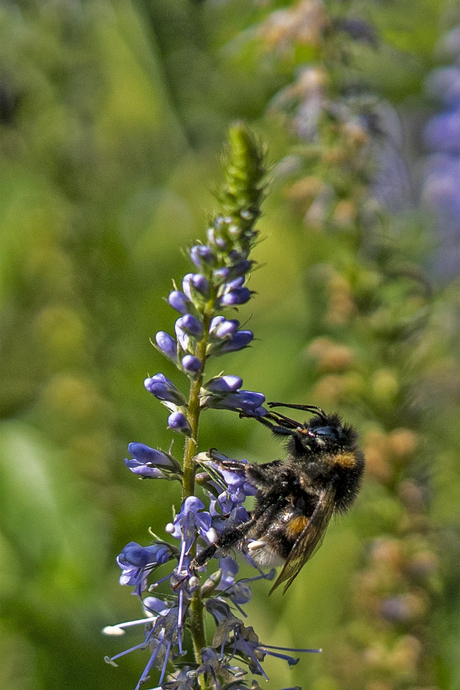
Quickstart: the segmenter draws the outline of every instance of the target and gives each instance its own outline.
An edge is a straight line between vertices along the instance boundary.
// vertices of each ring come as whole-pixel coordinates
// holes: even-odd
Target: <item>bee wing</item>
[[[333,513],[335,490],[330,488],[321,493],[317,505],[307,524],[295,542],[282,570],[270,591],[270,595],[282,582],[287,582],[284,588],[283,593],[287,590],[304,565],[309,559],[320,545],[326,529]]]

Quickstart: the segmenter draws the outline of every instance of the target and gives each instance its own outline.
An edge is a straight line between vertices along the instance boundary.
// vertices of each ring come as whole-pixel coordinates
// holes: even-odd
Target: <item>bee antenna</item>
[[[320,407],[311,405],[289,404],[278,402],[268,402],[267,404],[270,408],[277,407],[284,407],[306,411],[315,413],[316,414],[323,418],[326,418],[326,413]]]

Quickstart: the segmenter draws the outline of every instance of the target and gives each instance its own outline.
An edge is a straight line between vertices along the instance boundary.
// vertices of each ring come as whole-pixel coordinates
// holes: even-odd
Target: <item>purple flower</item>
[[[149,615],[155,616],[159,614],[165,616],[168,614],[171,609],[171,607],[162,600],[156,597],[148,596],[142,602],[145,612]]]
[[[183,627],[187,603],[183,601],[178,606],[172,606],[155,597],[148,596],[142,602],[145,613],[147,617],[139,620],[131,621],[104,629],[105,634],[121,634],[125,628],[137,625],[144,625],[144,641],[110,658],[105,658],[106,662],[116,666],[115,660],[135,650],[148,648],[152,652],[135,689],[140,690],[148,680],[150,671],[153,667],[161,669],[159,683],[162,688],[172,685],[163,683],[168,663],[174,660],[183,653],[182,647]]]
[[[248,519],[248,515],[246,509],[241,505],[247,497],[255,495],[256,489],[252,484],[247,481],[245,468],[248,463],[244,460],[242,461],[232,460],[223,456],[217,459],[217,452],[213,451],[211,455],[211,459],[203,463],[207,468],[212,468],[213,473],[217,472],[221,479],[216,481],[224,490],[216,498],[211,501],[211,506],[210,511],[214,518],[218,518],[212,524],[220,534],[226,525],[219,522],[221,515],[227,515],[231,514],[227,520],[233,524],[238,524]],[[218,505],[220,512],[215,509]]]
[[[427,91],[433,96],[443,101],[449,108],[458,107],[460,104],[460,69],[456,66],[448,66],[436,69],[429,75],[426,81]]]
[[[143,464],[138,461],[134,459],[124,459],[124,462],[128,469],[134,473],[142,478],[148,479],[149,478],[153,479],[158,478],[166,478],[167,476],[163,471],[158,468]]]
[[[240,377],[236,376],[227,375],[225,376],[218,376],[211,379],[203,385],[204,389],[212,393],[224,393],[233,392],[239,389],[244,381]]]
[[[228,243],[226,239],[224,239],[216,227],[212,227],[207,230],[207,237],[210,244],[213,245],[221,252],[226,250]]]
[[[130,443],[128,447],[129,452],[133,455],[133,459],[125,459],[124,462],[128,468],[135,474],[145,478],[163,478],[167,477],[169,472],[181,474],[182,472],[180,464],[171,456],[164,453],[164,452],[153,449],[146,445],[141,443]]]
[[[178,319],[175,324],[175,330],[178,341],[181,347],[184,351],[188,351],[192,346],[194,340],[201,337],[202,333],[202,325],[194,316],[187,314]]]
[[[122,571],[120,578],[120,584],[125,585],[134,586],[136,595],[141,596],[147,585],[147,576],[157,567],[165,563],[177,554],[177,549],[164,543],[157,543],[147,547],[143,547],[135,542],[130,542],[124,548],[117,558],[117,562]]]
[[[202,659],[202,663],[192,677],[206,673],[212,676],[216,690],[220,689],[218,677],[229,678],[233,678],[243,675],[243,670],[239,667],[230,665],[229,661],[217,654],[215,650],[211,647],[205,647],[200,650],[200,654]],[[224,687],[234,690],[246,690],[248,689],[240,686],[233,680]],[[184,690],[189,690],[189,686],[184,686]],[[182,690],[182,688],[174,688],[174,690]]]
[[[174,290],[169,293],[168,300],[170,306],[180,313],[185,314],[189,312],[192,305],[191,301],[187,297],[182,291]]]
[[[246,279],[244,275],[234,279],[227,283],[225,287],[225,292],[227,292],[241,288],[244,284]]]
[[[216,589],[220,590],[224,590],[228,587],[234,584],[236,574],[238,573],[239,567],[233,558],[230,557],[220,558],[219,564],[219,568],[221,572],[220,579],[219,583]]]
[[[273,650],[296,652],[320,652],[320,649],[297,649],[277,647],[260,643],[259,638],[252,627],[246,627],[242,621],[234,616],[228,604],[219,599],[209,598],[205,604],[206,608],[212,615],[216,621],[217,627],[214,637],[214,646],[220,645],[220,653],[222,657],[224,653],[239,654],[246,660],[252,673],[262,675],[269,680],[261,665],[266,655],[269,655],[284,659],[291,666],[297,664],[300,659]]]
[[[221,465],[214,464],[215,469],[217,469],[223,478],[227,487],[227,491],[232,501],[232,503],[236,505],[245,501],[246,497],[255,495],[256,489],[252,484],[247,481],[245,466],[247,466],[247,461],[233,461],[234,465],[230,470]]]
[[[240,606],[245,604],[252,599],[252,593],[250,583],[262,579],[273,580],[276,575],[276,569],[274,568],[268,573],[262,573],[254,577],[235,580],[235,577],[239,569],[238,565],[232,557],[220,558],[219,570],[208,578],[216,580],[221,576],[215,589],[218,591],[222,591],[225,596],[229,598],[236,607],[241,611]]]
[[[192,431],[191,427],[187,419],[183,413],[179,412],[173,412],[168,418],[168,428],[173,430],[186,436],[191,436]]]
[[[187,375],[193,377],[201,371],[202,364],[198,358],[192,355],[185,355],[181,361],[182,366]]]
[[[210,503],[210,512],[212,516],[212,527],[215,531],[218,537],[220,536],[229,525],[237,525],[247,521],[250,517],[245,507],[241,504],[237,504],[233,503],[230,493],[225,491],[219,495],[217,499],[212,499]],[[257,568],[253,563],[250,564]]]
[[[144,385],[147,391],[149,392],[162,402],[169,403],[180,406],[184,406],[187,404],[185,397],[173,383],[162,374],[158,372],[155,376],[144,379]]]
[[[252,599],[252,592],[247,580],[243,581],[235,581],[235,577],[238,573],[239,567],[233,558],[229,557],[219,559],[219,569],[217,573],[220,578],[215,590],[224,592],[227,597],[238,607],[247,603]],[[261,578],[258,575],[256,579]]]
[[[249,330],[236,331],[232,336],[212,345],[210,352],[213,356],[218,356],[243,349],[249,346],[255,335]]]
[[[226,267],[223,267],[218,269],[214,270],[212,275],[214,284],[219,285],[226,282],[230,279],[230,268]]]
[[[230,271],[230,276],[231,280],[233,280],[248,273],[252,269],[254,262],[247,259],[242,258],[232,265]]]
[[[213,334],[219,325],[225,322],[225,317],[224,317],[220,315],[215,317],[211,320],[209,331],[210,334]]]
[[[194,496],[189,496],[183,503],[180,511],[175,517],[173,521],[167,528],[168,533],[177,539],[181,539],[185,545],[185,552],[188,553],[195,540],[198,534],[205,539],[208,544],[214,541],[215,533],[211,526],[212,520],[210,513],[204,510],[204,505],[201,500]]]
[[[254,262],[244,259],[231,266],[227,266],[213,270],[213,279],[216,284],[220,285],[223,283],[228,283],[237,279],[241,279],[251,268]],[[232,287],[241,287],[244,283],[244,279],[243,277],[241,283]],[[228,289],[232,289],[231,285]]]
[[[216,265],[216,257],[214,253],[211,248],[205,245],[196,245],[190,249],[190,257],[195,266],[201,270],[207,265],[212,266]]]
[[[162,690],[196,690],[196,679],[197,671],[192,670],[190,666],[183,666],[181,669],[170,676],[172,680],[162,683]]]
[[[176,330],[179,329],[183,330],[187,334],[197,338],[201,337],[203,332],[202,326],[199,320],[190,314],[187,314],[177,319],[176,324]]]
[[[190,273],[185,275],[182,282],[183,291],[193,303],[197,297],[200,302],[203,297],[207,298],[209,295],[209,284],[204,275]]]
[[[177,361],[177,346],[176,342],[172,336],[162,330],[156,333],[155,339],[157,346],[162,353],[169,359],[175,362]]]
[[[166,674],[168,662],[182,653],[182,631],[184,615],[183,606],[168,606],[161,600],[154,597],[146,597],[143,602],[145,612],[151,616],[152,623],[146,627],[144,647],[148,646],[152,653],[135,689],[140,690],[148,680],[150,669],[154,666],[161,669],[159,681],[159,686],[163,686],[163,680]]]
[[[240,287],[229,291],[222,295],[219,299],[219,305],[222,307],[228,307],[240,305],[248,302],[251,297],[252,292],[248,288],[244,287]]]
[[[237,391],[239,392],[229,394],[224,397],[212,396],[206,397],[202,406],[217,409],[224,409],[238,411],[249,416],[265,416],[268,412],[262,407],[266,397],[260,393],[244,390]]]
[[[229,338],[234,335],[237,331],[240,324],[238,320],[232,319],[234,320],[225,320],[216,327],[214,334],[216,338],[220,339]]]
[[[458,155],[460,154],[460,111],[456,110],[449,112],[443,113],[432,118],[427,124],[424,132],[427,143],[430,148],[443,152]]]
[[[453,57],[457,57],[460,53],[460,26],[456,26],[455,28],[445,34],[442,40],[441,45],[442,49],[447,53]]]

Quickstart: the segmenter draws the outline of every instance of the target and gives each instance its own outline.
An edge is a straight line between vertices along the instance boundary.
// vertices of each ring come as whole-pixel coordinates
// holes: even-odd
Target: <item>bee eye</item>
[[[334,427],[329,426],[325,427],[319,427],[314,430],[314,435],[325,438],[329,438],[335,441],[338,437],[338,430]]]

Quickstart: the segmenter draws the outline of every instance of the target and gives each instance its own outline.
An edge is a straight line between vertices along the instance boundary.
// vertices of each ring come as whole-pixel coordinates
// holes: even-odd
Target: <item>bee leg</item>
[[[269,468],[278,467],[283,461],[276,460],[271,462],[260,465],[256,464],[249,464],[246,469],[246,474],[250,481],[255,484],[259,488],[271,488],[273,485],[273,473],[269,471]]]
[[[220,536],[217,542],[209,545],[194,558],[190,565],[191,570],[193,571],[205,565],[214,555],[218,549],[223,549],[225,551],[235,546],[240,540],[244,538],[251,527],[255,519],[251,518],[249,520],[237,526],[226,528]]]
[[[199,553],[191,562],[190,567],[192,571],[205,565],[214,555],[218,547],[217,544],[211,544]]]
[[[276,424],[276,425],[269,421],[267,417],[269,417],[275,421],[280,421],[274,416],[268,415],[265,417],[255,417],[251,415],[245,415],[244,413],[240,413],[240,417],[246,417],[256,419],[260,423],[268,427],[274,434],[281,435],[293,435],[294,431],[290,429],[280,425]]]

